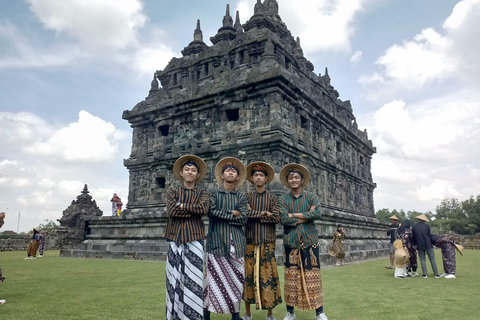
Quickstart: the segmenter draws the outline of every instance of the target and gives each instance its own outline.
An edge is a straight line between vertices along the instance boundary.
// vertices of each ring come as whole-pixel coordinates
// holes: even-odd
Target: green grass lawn
[[[8,302],[0,307],[0,320],[57,319],[165,319],[165,262],[59,258],[59,251],[46,251],[44,257],[33,260],[24,260],[26,252],[0,252],[0,262],[6,281],[0,285],[0,299],[4,299]],[[457,255],[457,279],[435,279],[427,260],[429,270],[428,279],[419,278],[393,279],[393,271],[383,268],[388,263],[387,259],[352,264],[339,268],[327,268],[322,271],[322,276],[325,301],[325,311],[329,320],[346,319],[453,319],[457,320],[480,319],[477,309],[474,305],[478,302],[480,293],[480,251],[466,250],[464,256]],[[274,309],[274,315],[278,320],[282,320],[286,312],[284,303]],[[296,311],[297,319],[314,319],[314,311],[304,312]],[[266,311],[253,311],[254,320],[264,319]],[[437,264],[440,272],[443,272],[440,252],[436,251]],[[212,319],[231,319],[228,315],[212,314]],[[279,271],[283,285],[283,267]]]

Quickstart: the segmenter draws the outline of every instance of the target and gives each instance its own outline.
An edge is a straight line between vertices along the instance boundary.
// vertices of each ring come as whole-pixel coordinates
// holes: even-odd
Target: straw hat
[[[280,180],[283,185],[288,188],[289,187],[287,177],[288,173],[291,169],[295,169],[301,172],[303,177],[301,187],[303,188],[307,186],[309,184],[310,180],[310,174],[307,168],[304,166],[300,164],[294,163],[293,163],[285,165],[281,170],[280,173]]]
[[[399,220],[399,218],[398,218],[394,215],[390,217],[389,220]]]
[[[217,164],[215,168],[215,176],[217,183],[219,186],[223,186],[224,181],[222,177],[222,171],[225,166],[229,163],[234,163],[238,170],[239,179],[237,181],[235,185],[235,189],[238,189],[245,182],[246,176],[246,170],[242,162],[239,160],[233,157],[228,157],[221,159]]]
[[[426,218],[425,214],[422,214],[416,217],[416,218],[420,220],[427,221],[427,222],[429,221],[427,217]]]
[[[265,170],[267,174],[266,175],[267,178],[265,183],[266,185],[270,183],[274,178],[275,172],[274,170],[268,163],[260,161],[256,161],[256,162],[251,163],[247,166],[246,171],[246,179],[252,184],[254,184],[251,173],[254,167],[259,166],[260,166]]]
[[[336,256],[336,251],[334,247],[333,246],[328,249],[328,254],[331,256]]]
[[[36,231],[37,231],[38,233],[39,229],[35,227],[35,228],[32,229]]]
[[[464,247],[463,246],[458,244],[454,244],[459,253],[463,256]]]
[[[205,163],[200,157],[193,155],[185,155],[177,159],[173,167],[173,171],[175,179],[183,182],[184,180],[180,173],[182,172],[183,168],[183,164],[188,161],[192,161],[196,163],[197,164],[199,173],[195,183],[197,183],[203,180],[207,173],[207,167]]]

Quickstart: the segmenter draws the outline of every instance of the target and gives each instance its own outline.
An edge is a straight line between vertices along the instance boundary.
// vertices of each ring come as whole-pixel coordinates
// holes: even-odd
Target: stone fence
[[[23,237],[0,238],[0,252],[7,251],[27,251],[29,245],[32,237],[26,236]],[[47,239],[47,250],[56,250],[60,249],[62,245],[60,240],[58,236],[54,235],[50,236],[50,234]]]
[[[465,249],[469,249],[480,250],[480,233],[475,234],[477,235],[469,236],[460,236],[460,243]]]

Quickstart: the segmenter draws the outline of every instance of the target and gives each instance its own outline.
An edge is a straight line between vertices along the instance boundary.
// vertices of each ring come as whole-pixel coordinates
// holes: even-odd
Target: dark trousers
[[[426,250],[418,249],[417,249],[419,256],[423,275],[427,275],[427,270],[425,253],[426,253],[429,259],[434,275],[438,275],[438,271],[435,259],[434,249],[432,248]]]

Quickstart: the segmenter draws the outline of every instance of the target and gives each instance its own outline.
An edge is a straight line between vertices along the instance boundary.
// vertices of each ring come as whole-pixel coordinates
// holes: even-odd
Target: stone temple
[[[256,1],[254,15],[244,23],[240,22],[239,11],[233,19],[227,6],[219,32],[210,38],[212,45],[205,44],[199,19],[192,40],[183,50],[181,58],[173,58],[165,68],[154,73],[148,97],[123,115],[133,129],[131,156],[123,162],[130,173],[128,204],[121,217],[93,217],[89,219],[86,240],[75,250],[63,251],[65,256],[126,257],[137,259],[165,259],[167,246],[162,234],[166,222],[165,195],[168,188],[176,183],[172,171],[174,162],[182,155],[194,154],[204,158],[209,170],[203,184],[204,188],[214,186],[214,166],[222,157],[235,156],[245,164],[259,160],[269,162],[278,174],[283,166],[292,162],[304,164],[313,177],[307,190],[317,193],[323,206],[324,219],[318,222],[321,249],[325,263],[334,262],[326,253],[336,224],[340,223],[347,229],[346,262],[386,255],[388,243],[385,234],[385,226],[375,219],[373,193],[376,186],[371,176],[371,158],[376,151],[366,131],[359,131],[350,101],[342,101],[333,86],[327,68],[323,74],[315,74],[313,64],[304,56],[299,38],[294,38],[279,15],[278,2],[273,0]],[[270,191],[279,194],[287,192],[277,176],[269,186]],[[283,262],[281,241],[283,229],[279,224],[277,231],[279,263]],[[253,188],[247,182],[240,190],[247,191]]]

